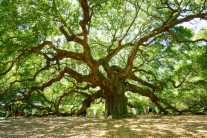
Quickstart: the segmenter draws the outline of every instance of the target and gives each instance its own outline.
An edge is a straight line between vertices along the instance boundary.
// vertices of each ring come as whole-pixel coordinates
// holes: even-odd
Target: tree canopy
[[[18,103],[23,111],[31,109],[35,109],[44,114],[71,115],[80,115],[85,114],[87,109],[94,103],[104,103],[105,107],[105,114],[115,117],[125,117],[128,113],[128,106],[142,108],[135,103],[139,103],[140,96],[148,97],[160,113],[179,112],[177,113],[190,112],[195,113],[199,111],[205,112],[207,109],[207,73],[206,69],[207,65],[207,30],[206,26],[207,14],[207,0],[110,0],[17,0],[0,0],[0,98],[1,104],[5,105],[9,103]],[[188,27],[186,23],[191,23],[193,27]]]

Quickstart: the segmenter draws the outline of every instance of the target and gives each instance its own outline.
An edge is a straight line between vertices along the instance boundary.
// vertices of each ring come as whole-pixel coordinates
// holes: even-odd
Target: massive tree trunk
[[[127,107],[127,99],[123,91],[115,90],[114,91],[109,94],[111,95],[107,95],[105,99],[106,99],[105,106],[105,113],[106,111],[105,115],[108,116],[112,115],[112,118],[123,118],[128,116]]]

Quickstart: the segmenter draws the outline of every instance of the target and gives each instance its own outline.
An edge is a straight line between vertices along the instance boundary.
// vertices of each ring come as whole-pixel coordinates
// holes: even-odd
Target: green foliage
[[[130,107],[129,109],[131,113],[140,115],[141,114],[146,114],[147,112],[147,106],[150,102],[149,98],[141,96],[131,93],[127,93],[127,98],[130,100],[128,101],[129,103],[130,104],[134,107]]]
[[[193,36],[193,31],[185,27],[181,26],[177,26],[173,28],[173,31],[176,36],[179,40],[188,40],[192,38]]]

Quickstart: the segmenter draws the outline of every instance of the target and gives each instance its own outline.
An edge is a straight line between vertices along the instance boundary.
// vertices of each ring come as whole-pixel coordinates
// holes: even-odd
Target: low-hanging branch
[[[66,92],[65,92],[60,96],[59,97],[59,98],[55,106],[56,113],[59,114],[59,107],[61,103],[63,98],[68,96],[69,95],[74,94],[78,94],[88,98],[89,96],[90,98],[90,95],[84,92],[75,90],[74,89]]]

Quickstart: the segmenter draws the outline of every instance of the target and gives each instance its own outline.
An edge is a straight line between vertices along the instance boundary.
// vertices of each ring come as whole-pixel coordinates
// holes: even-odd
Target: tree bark
[[[123,118],[128,116],[127,107],[127,99],[124,93],[125,92],[119,91],[115,91],[114,90],[113,95],[108,96],[104,99],[106,100],[105,105],[105,116],[107,117],[111,115],[112,115],[112,118]]]
[[[92,102],[96,99],[102,97],[102,90],[100,90],[95,93],[87,97],[83,102],[83,104],[79,111],[75,114],[79,116],[81,115],[85,116],[86,114],[87,107],[88,109],[90,107]]]

